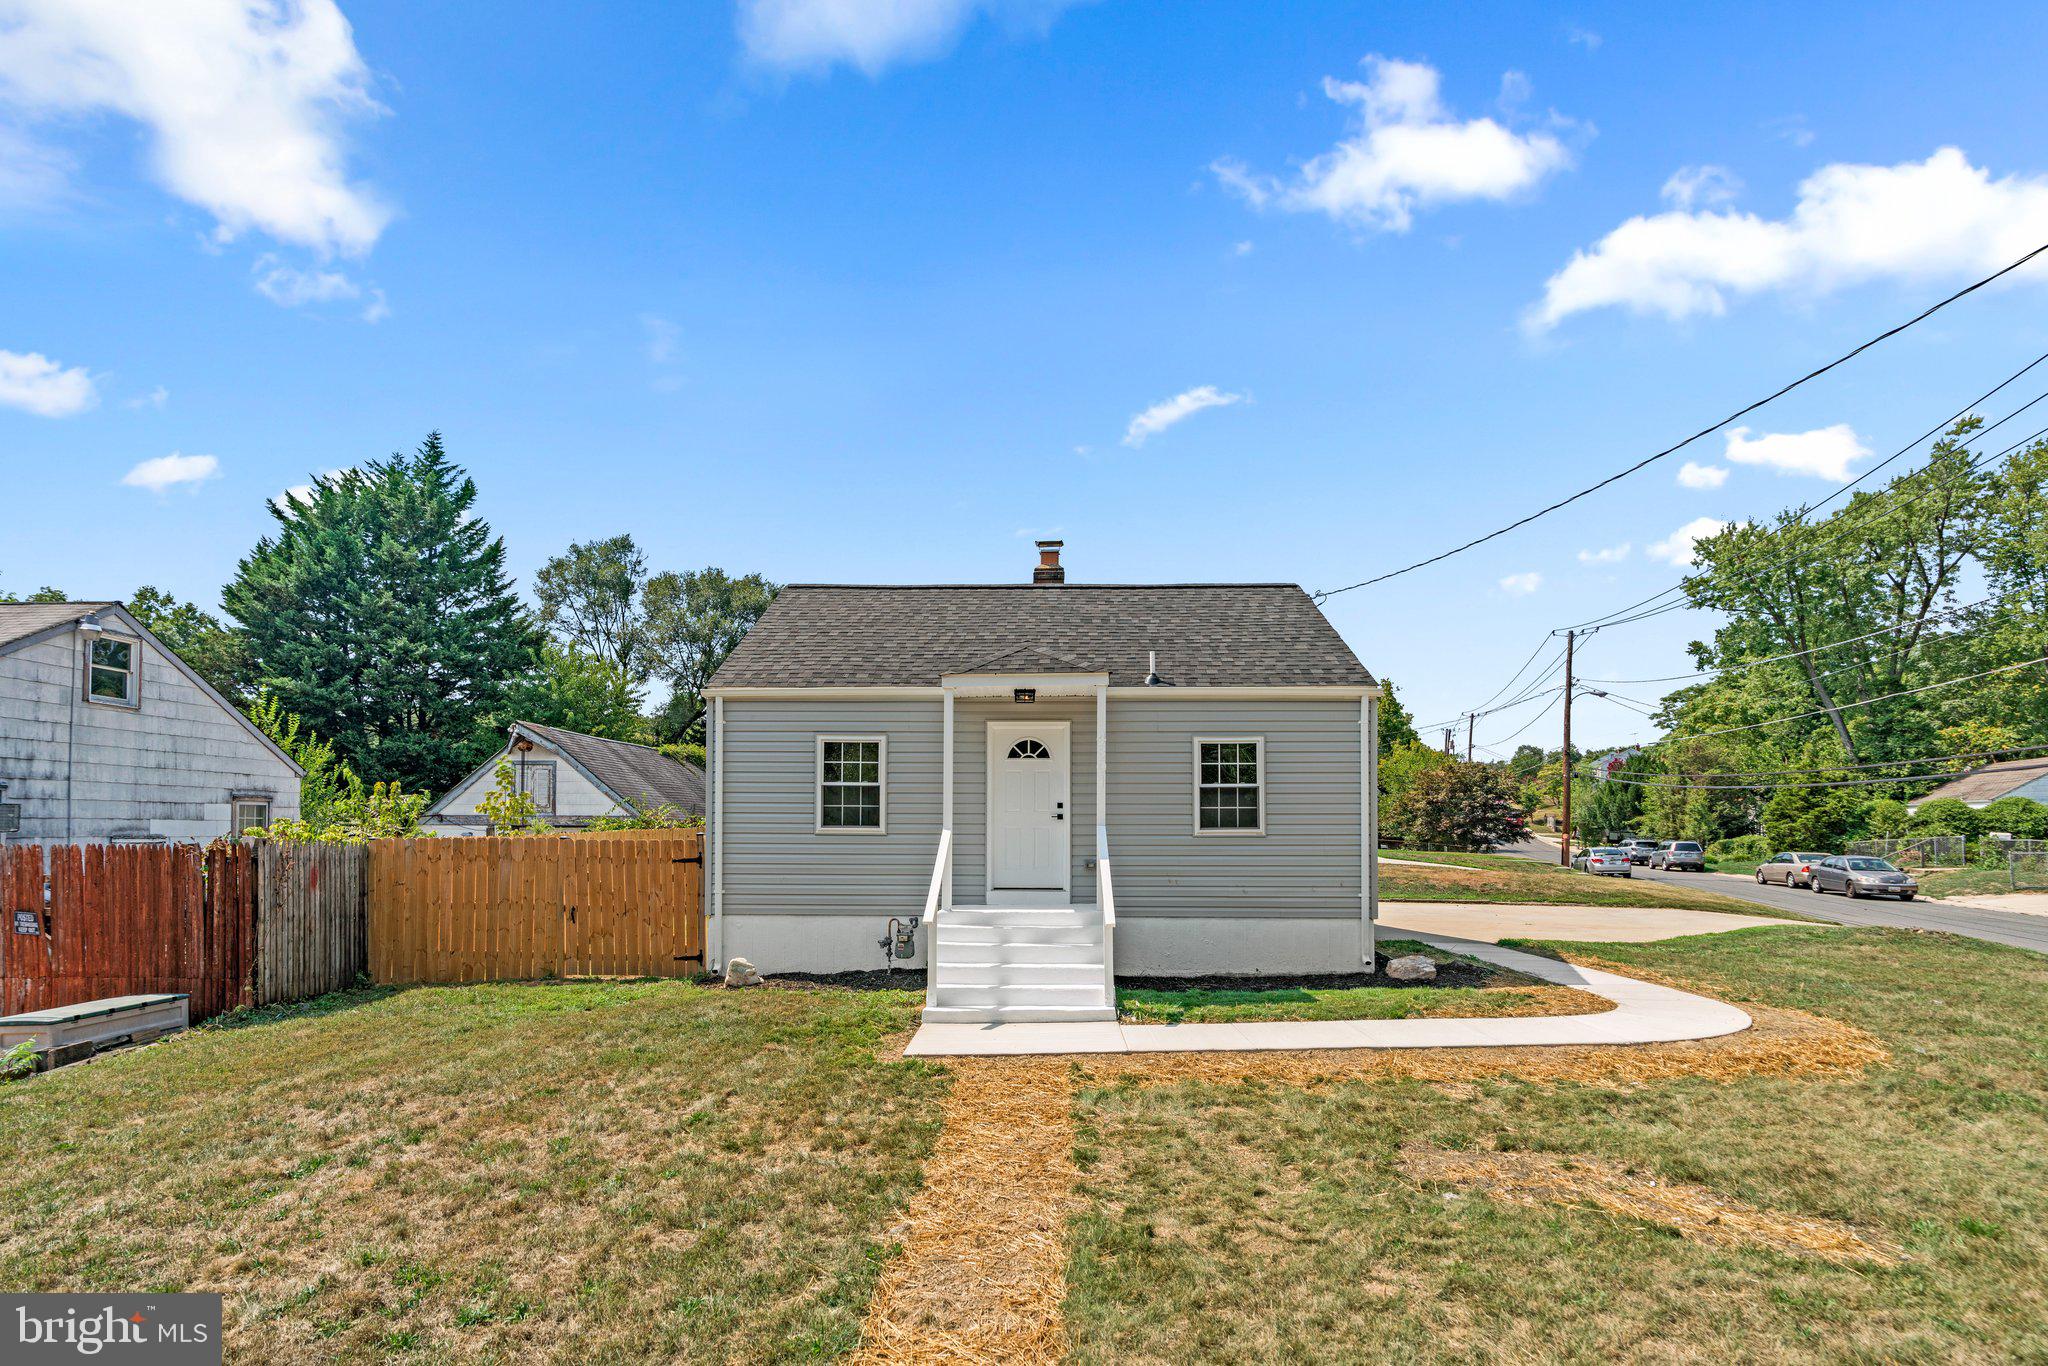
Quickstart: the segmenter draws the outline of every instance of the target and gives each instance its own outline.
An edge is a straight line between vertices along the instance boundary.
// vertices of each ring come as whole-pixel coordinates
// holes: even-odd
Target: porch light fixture
[[[1013,689],[1013,702],[1020,704],[1028,704],[1035,703],[1037,695],[1035,688],[1020,687]]]

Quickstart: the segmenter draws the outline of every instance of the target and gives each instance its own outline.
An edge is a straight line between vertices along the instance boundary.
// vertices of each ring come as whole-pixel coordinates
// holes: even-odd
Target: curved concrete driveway
[[[1583,1016],[1129,1025],[1117,1023],[955,1023],[922,1025],[906,1049],[906,1056],[998,1056],[1216,1051],[1226,1052],[1327,1049],[1627,1045],[1705,1039],[1738,1032],[1752,1024],[1747,1013],[1731,1005],[1675,989],[1490,944],[1444,936],[1418,936],[1431,946],[1476,958],[1550,983],[1577,988],[1615,1003],[1612,1010]]]

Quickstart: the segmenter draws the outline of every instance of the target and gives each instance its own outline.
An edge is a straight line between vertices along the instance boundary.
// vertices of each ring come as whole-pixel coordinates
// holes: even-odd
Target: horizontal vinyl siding
[[[724,766],[724,912],[729,915],[767,914],[906,915],[921,913],[937,848],[940,823],[940,703],[936,699],[895,701],[725,700],[724,753],[712,757]],[[886,735],[885,834],[816,832],[816,739],[820,735]]]
[[[1109,711],[1109,831],[1120,915],[1357,916],[1361,897],[1360,703],[1356,700],[1111,700]],[[724,773],[724,906],[727,914],[907,915],[921,910],[940,832],[940,700],[726,699]],[[1095,722],[1093,699],[1045,699],[1030,706],[979,700],[959,700],[955,712],[955,901],[964,906],[985,901],[987,722],[1066,719],[1071,733],[1071,835],[1074,900],[1085,905],[1094,899]],[[888,735],[886,835],[819,834],[815,830],[815,739],[819,734]],[[1192,742],[1197,735],[1265,738],[1267,832],[1261,835],[1195,835]]]
[[[1282,916],[1359,916],[1361,901],[1361,707],[1357,701],[1250,700],[1129,702],[1113,700],[1109,711],[1109,830],[1118,915],[1248,914]],[[1193,741],[1196,736],[1264,738],[1266,832],[1261,835],[1195,835]]]

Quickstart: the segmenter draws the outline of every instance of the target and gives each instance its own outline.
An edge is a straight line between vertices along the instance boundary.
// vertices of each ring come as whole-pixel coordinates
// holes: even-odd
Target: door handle
[[[1064,820],[1065,818],[1063,813],[1056,810],[1052,817],[1056,820]]]

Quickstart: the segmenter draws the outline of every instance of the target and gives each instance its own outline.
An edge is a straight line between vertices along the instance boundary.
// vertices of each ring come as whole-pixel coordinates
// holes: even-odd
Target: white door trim
[[[1064,906],[1072,904],[1072,837],[1074,814],[1071,781],[1072,747],[1071,720],[1020,721],[989,721],[986,726],[983,831],[986,904],[1025,905]],[[1027,737],[1051,740],[1057,735],[1058,797],[1063,813],[1066,836],[1060,864],[1061,886],[1048,889],[998,889],[995,879],[995,837],[996,807],[994,794],[998,760],[1016,740]]]

